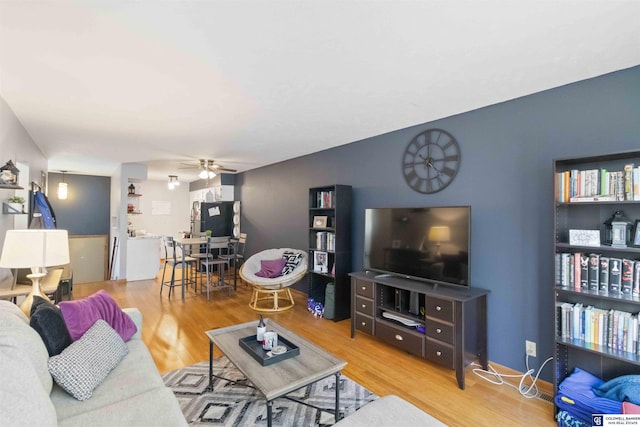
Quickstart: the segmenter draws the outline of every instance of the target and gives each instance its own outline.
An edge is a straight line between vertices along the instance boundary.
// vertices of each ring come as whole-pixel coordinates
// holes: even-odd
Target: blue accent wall
[[[242,231],[248,233],[247,255],[272,247],[308,248],[307,235],[308,187],[339,183],[353,186],[353,245],[352,264],[355,271],[362,268],[364,209],[371,207],[454,205],[472,205],[471,284],[491,291],[488,301],[489,357],[492,361],[521,371],[525,370],[525,339],[537,342],[538,357],[531,360],[531,367],[537,367],[553,353],[553,159],[639,149],[640,143],[640,66],[628,69],[458,115],[396,131],[240,174],[235,179],[242,203]],[[444,129],[456,136],[462,151],[461,168],[453,183],[440,193],[425,195],[413,191],[405,183],[401,168],[401,156],[409,141],[420,132],[433,126]],[[552,367],[549,363],[540,376],[548,381],[552,379]]]
[[[110,231],[110,177],[67,174],[64,175],[64,180],[68,185],[68,200],[58,200],[57,195],[58,183],[62,181],[62,173],[48,173],[48,199],[56,215],[57,228],[68,230],[70,235],[109,235]]]

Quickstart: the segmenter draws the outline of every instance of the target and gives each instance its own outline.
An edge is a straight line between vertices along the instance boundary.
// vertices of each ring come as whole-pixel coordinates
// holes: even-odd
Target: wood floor
[[[450,426],[555,426],[552,404],[540,398],[528,399],[520,396],[516,390],[505,385],[494,385],[476,376],[470,366],[466,372],[466,386],[465,391],[458,389],[454,371],[440,367],[376,341],[359,332],[354,339],[350,339],[350,320],[335,322],[315,317],[306,310],[306,295],[294,291],[297,306],[291,310],[266,316],[349,362],[342,373],[380,396],[391,394],[399,395]],[[258,319],[258,314],[249,308],[250,288],[239,281],[237,293],[228,296],[226,290],[214,292],[210,301],[190,289],[182,301],[179,291],[169,299],[167,287],[160,296],[160,283],[158,279],[137,282],[111,281],[74,285],[73,298],[78,299],[103,288],[123,307],[138,307],[143,314],[143,339],[150,349],[159,371],[163,373],[208,359],[209,342],[203,331]],[[512,373],[502,367],[494,365],[497,370],[504,373]],[[541,389],[550,394],[550,386],[547,382]],[[400,413],[398,425],[402,425]]]

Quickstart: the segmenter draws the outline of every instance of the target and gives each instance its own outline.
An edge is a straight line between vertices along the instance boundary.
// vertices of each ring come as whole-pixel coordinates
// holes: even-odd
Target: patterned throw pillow
[[[289,251],[284,251],[282,257],[287,261],[282,271],[281,275],[283,276],[291,273],[299,264],[303,257],[303,253],[296,253]]]
[[[86,400],[91,397],[93,391],[121,361],[128,354],[128,348],[117,332],[107,324],[104,320],[100,319],[78,340],[70,345],[57,356],[50,357],[48,363],[49,371],[58,385],[78,400]]]

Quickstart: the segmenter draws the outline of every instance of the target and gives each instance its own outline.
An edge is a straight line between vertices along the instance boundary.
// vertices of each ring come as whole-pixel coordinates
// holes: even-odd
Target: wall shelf
[[[24,188],[18,185],[2,184],[0,184],[0,189],[15,189],[19,190],[24,189]]]

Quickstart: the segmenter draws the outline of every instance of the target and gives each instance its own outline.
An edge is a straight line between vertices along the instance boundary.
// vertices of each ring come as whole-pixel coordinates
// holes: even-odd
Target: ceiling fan
[[[214,160],[200,159],[198,164],[181,163],[186,167],[180,169],[191,168],[197,168],[199,171],[199,178],[204,179],[210,179],[214,177],[221,172],[236,172],[235,169],[226,168],[221,165],[216,164]]]

